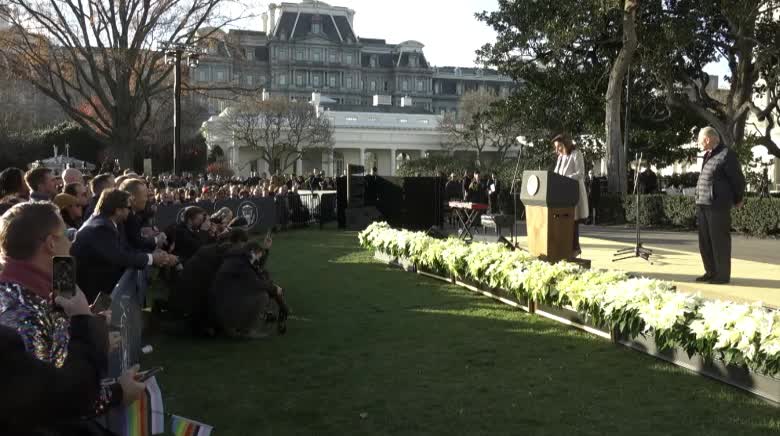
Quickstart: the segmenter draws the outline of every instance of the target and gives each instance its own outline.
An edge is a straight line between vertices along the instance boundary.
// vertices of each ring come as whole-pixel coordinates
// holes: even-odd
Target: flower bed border
[[[729,365],[717,360],[708,362],[698,355],[690,357],[680,346],[667,350],[660,350],[653,335],[639,336],[633,339],[625,337],[621,337],[607,327],[595,324],[584,315],[573,309],[518,299],[513,293],[500,289],[487,289],[482,285],[467,279],[458,280],[453,277],[445,277],[415,265],[407,259],[390,256],[376,249],[374,256],[377,260],[400,269],[460,286],[475,293],[483,295],[508,305],[579,329],[621,345],[676,365],[696,373],[730,385],[751,393],[774,404],[780,404],[780,379],[755,372],[743,366]]]

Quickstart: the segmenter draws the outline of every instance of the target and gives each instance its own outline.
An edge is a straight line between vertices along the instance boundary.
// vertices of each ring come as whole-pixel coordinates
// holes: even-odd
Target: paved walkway
[[[594,268],[623,270],[637,274],[675,282],[680,291],[702,294],[706,297],[739,301],[759,301],[770,307],[780,308],[780,240],[752,238],[734,235],[733,240],[732,283],[728,285],[697,284],[694,279],[704,273],[698,249],[698,241],[696,232],[643,231],[641,239],[645,247],[655,251],[650,263],[638,258],[613,262],[613,255],[617,250],[633,246],[636,238],[635,230],[622,226],[581,226],[582,257],[591,260]],[[525,240],[525,222],[518,224],[518,244],[527,248]],[[478,236],[479,240],[495,240],[496,236],[489,231],[487,235]]]

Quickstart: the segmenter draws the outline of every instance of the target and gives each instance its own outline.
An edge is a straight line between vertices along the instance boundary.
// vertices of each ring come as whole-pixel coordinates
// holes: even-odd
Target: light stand
[[[517,248],[517,224],[518,220],[517,211],[518,194],[516,191],[516,185],[517,177],[522,157],[522,145],[517,157],[516,164],[513,174],[512,183],[510,189],[510,195],[512,199],[513,205],[513,220],[511,229],[511,243],[513,247]],[[518,142],[520,142],[520,138],[517,138]]]
[[[641,239],[641,225],[640,221],[641,199],[641,195],[639,187],[639,177],[643,155],[640,152],[637,156],[637,167],[634,179],[635,205],[635,216],[636,238],[635,245],[634,247],[618,250],[613,256],[613,262],[639,257],[652,264],[649,257],[653,254],[652,250],[644,248]]]
[[[158,49],[165,53],[165,63],[174,66],[174,93],[173,106],[174,116],[173,125],[174,129],[173,148],[173,175],[179,175],[181,168],[177,161],[180,157],[181,129],[181,64],[183,56],[187,55],[188,64],[190,68],[197,68],[201,51],[195,46],[186,44],[170,42],[159,42]]]

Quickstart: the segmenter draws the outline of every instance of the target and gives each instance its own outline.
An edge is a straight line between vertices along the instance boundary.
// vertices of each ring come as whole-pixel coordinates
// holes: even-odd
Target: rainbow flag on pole
[[[213,429],[212,427],[202,423],[185,418],[176,415],[172,415],[172,432],[174,436],[210,436]]]
[[[122,430],[119,432],[123,436],[145,436],[161,434],[165,432],[164,417],[164,413],[161,392],[155,378],[153,377],[146,381],[146,388],[145,395],[128,407],[122,417],[124,421],[121,426]]]

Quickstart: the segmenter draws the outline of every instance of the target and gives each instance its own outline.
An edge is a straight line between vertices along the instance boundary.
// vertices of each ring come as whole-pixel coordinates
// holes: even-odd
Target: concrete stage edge
[[[633,230],[620,226],[602,227],[580,225],[581,235],[582,258],[592,260],[592,268],[620,270],[647,277],[672,281],[680,292],[699,293],[706,298],[746,302],[760,302],[768,307],[780,309],[780,241],[771,239],[766,240],[746,238],[737,236],[733,237],[734,255],[741,258],[732,258],[732,279],[730,285],[715,285],[696,283],[694,279],[704,273],[696,241],[696,233],[688,232],[642,231],[644,246],[654,251],[650,264],[639,257],[613,263],[613,254],[620,249],[632,247]],[[517,242],[520,247],[527,249],[525,222],[519,222]],[[485,235],[480,231],[474,240],[492,242],[497,240],[496,233],[488,229]],[[509,238],[509,229],[502,229],[502,234]],[[455,229],[449,228],[451,234]]]

